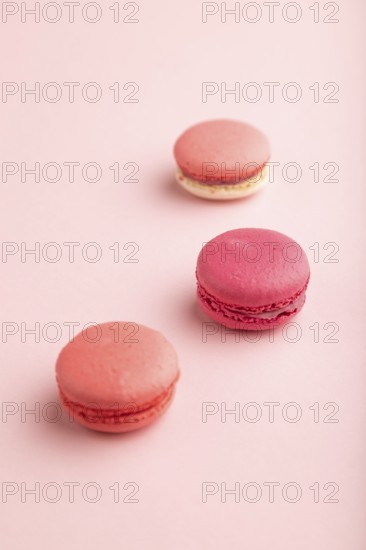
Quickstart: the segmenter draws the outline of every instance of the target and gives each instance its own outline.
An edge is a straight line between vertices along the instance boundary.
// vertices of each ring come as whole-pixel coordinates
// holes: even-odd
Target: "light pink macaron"
[[[94,326],[80,333],[62,349],[56,364],[56,375],[61,401],[71,417],[81,424],[94,430],[119,433],[134,430],[149,425],[165,412],[172,400],[179,375],[178,360],[174,348],[161,333],[139,324],[124,322],[112,322]]]
[[[267,138],[261,131],[249,124],[235,120],[219,119],[201,122],[187,129],[177,140],[174,147],[174,156],[178,166],[177,177],[178,183],[188,191],[203,198],[223,200],[241,198],[249,195],[260,189],[268,179],[268,170],[266,165],[270,157],[270,146]]]

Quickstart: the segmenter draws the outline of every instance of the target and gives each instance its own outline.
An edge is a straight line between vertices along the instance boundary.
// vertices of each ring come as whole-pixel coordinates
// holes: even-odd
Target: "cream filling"
[[[226,311],[246,317],[269,320],[273,319],[281,315],[293,313],[296,309],[301,308],[305,300],[305,293],[303,293],[295,300],[291,303],[285,307],[263,312],[249,312],[234,308],[226,307]]]
[[[215,199],[232,199],[245,197],[255,192],[267,183],[269,174],[269,170],[267,165],[264,165],[260,172],[250,178],[238,182],[234,184],[228,184],[224,183],[216,184],[204,183],[190,178],[183,174],[182,170],[178,167],[176,173],[177,182],[185,189],[191,193],[202,198]]]

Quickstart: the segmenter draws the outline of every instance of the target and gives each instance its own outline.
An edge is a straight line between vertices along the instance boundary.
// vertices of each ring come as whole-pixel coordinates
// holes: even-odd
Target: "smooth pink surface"
[[[364,550],[366,546],[365,520],[366,448],[365,292],[364,213],[366,190],[363,174],[365,142],[365,80],[364,67],[366,6],[363,0],[340,0],[339,24],[313,23],[312,2],[301,2],[304,17],[294,25],[282,20],[280,6],[275,22],[237,23],[229,16],[226,24],[217,16],[205,24],[201,22],[201,4],[197,0],[140,2],[140,24],[113,24],[108,8],[100,23],[22,24],[18,18],[1,26],[2,81],[99,81],[106,87],[103,101],[93,104],[0,102],[1,160],[18,162],[100,162],[104,177],[92,185],[79,176],[70,184],[65,176],[57,183],[21,181],[19,175],[1,185],[1,241],[27,242],[29,248],[42,242],[99,242],[104,254],[99,262],[87,263],[78,251],[73,264],[63,258],[55,263],[20,259],[19,253],[1,264],[1,320],[18,324],[19,331],[1,344],[0,392],[2,402],[16,402],[20,409],[1,423],[1,480],[19,483],[19,492],[0,505],[1,548],[9,549],[96,550],[115,548],[174,550],[288,550]],[[60,350],[70,340],[66,323],[76,322],[75,335],[88,322],[102,322],[109,319],[133,319],[162,332],[175,345],[182,371],[172,408],[153,427],[112,438],[69,423],[66,416],[54,424],[29,413],[22,423],[22,402],[30,410],[58,400],[53,368]],[[233,227],[271,227],[298,240],[308,255],[312,274],[307,303],[287,334],[276,330],[272,342],[266,332],[254,343],[210,325],[213,334],[204,338],[206,329],[197,312],[194,273],[197,257],[203,243]],[[195,122],[213,118],[242,119],[265,131],[271,140],[273,161],[280,162],[273,184],[248,200],[227,204],[201,201],[179,190],[174,181],[173,143],[182,130]],[[201,102],[201,81],[233,82],[300,82],[304,97],[294,104],[283,101],[280,86],[276,102],[220,102],[220,94]],[[235,502],[232,495],[222,504],[219,493],[202,504],[203,481],[260,483],[264,493],[259,503]],[[229,414],[223,423],[219,412],[202,422],[202,402],[227,403],[227,410],[253,401],[261,406],[262,418],[253,424]],[[20,482],[33,489],[35,483],[57,482],[64,490],[60,502],[21,502]],[[139,104],[114,103],[107,86],[134,80],[140,84]],[[114,183],[110,167],[115,161],[140,163],[139,183]],[[323,485],[330,480],[340,484],[339,503],[320,503],[314,503],[309,487],[317,481]],[[118,481],[121,485],[133,481],[139,484],[139,503],[115,503],[109,486]],[[338,103],[314,103],[310,85],[339,82]],[[55,322],[62,328],[56,342],[30,335],[22,342],[21,322],[29,329]],[[128,243],[139,243],[138,263],[114,262],[111,246]],[[284,483],[299,482],[304,493],[300,501],[291,505],[280,497]],[[101,500],[93,504],[81,499],[81,487],[92,480],[104,489]],[[281,170],[289,161],[301,164],[303,176],[296,184],[285,181]],[[296,401],[302,408],[302,418],[294,424],[282,419],[283,405]],[[323,406],[330,401],[339,404],[338,423],[325,423]],[[325,182],[327,161],[339,163],[338,183]],[[273,503],[268,502],[267,480],[281,483]],[[339,246],[338,263],[324,262],[333,249],[324,247],[333,241]],[[68,503],[65,482],[79,482],[73,503]],[[267,402],[278,402],[274,423],[269,423]],[[326,341],[333,329],[325,323],[338,323],[337,344]],[[321,176],[318,183],[309,167],[319,161]],[[312,404],[320,403],[321,420],[315,424]],[[315,323],[319,323],[319,342],[314,341]]]
[[[178,360],[175,350],[162,334],[154,330],[136,323],[122,322],[111,322],[102,324],[79,333],[61,352],[57,360],[56,369],[57,380],[64,405],[75,413],[75,419],[94,430],[123,432],[151,424],[165,409],[171,399],[174,386],[179,377]]]
[[[232,229],[215,237],[202,247],[197,262],[197,279],[202,286],[221,301],[244,307],[265,310],[283,307],[305,287],[310,275],[309,263],[306,254],[294,239],[271,229],[253,228]]]
[[[236,183],[256,175],[270,158],[270,148],[268,140],[264,134],[256,128],[244,122],[235,120],[210,120],[201,122],[187,129],[177,140],[174,147],[174,155],[177,163],[184,174],[196,181],[211,183]]]

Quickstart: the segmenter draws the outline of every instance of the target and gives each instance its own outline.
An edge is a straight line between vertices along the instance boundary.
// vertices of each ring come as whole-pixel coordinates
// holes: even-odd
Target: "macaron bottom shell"
[[[263,331],[283,325],[287,323],[296,315],[301,311],[306,299],[306,286],[296,299],[285,307],[281,307],[282,304],[278,304],[278,307],[275,306],[267,317],[262,308],[258,308],[258,313],[252,312],[248,315],[245,311],[241,312],[227,306],[223,304],[222,307],[213,306],[212,304],[202,292],[199,288],[197,294],[198,304],[204,314],[214,321],[230,329],[236,330]]]
[[[221,183],[215,184],[202,182],[192,179],[185,175],[179,167],[176,169],[176,179],[179,185],[185,190],[198,197],[210,200],[232,200],[245,198],[253,194],[258,191],[268,183],[269,177],[269,172],[268,167],[266,164],[261,170],[261,172],[255,176],[233,184]]]
[[[137,430],[146,427],[155,422],[158,418],[164,414],[172,402],[175,392],[175,383],[159,400],[141,410],[137,410],[133,403],[129,403],[119,407],[117,403],[112,409],[103,409],[99,408],[94,404],[84,405],[69,401],[63,393],[59,389],[60,399],[62,404],[68,415],[70,422],[74,421],[83,426],[95,431],[110,433],[123,433]]]

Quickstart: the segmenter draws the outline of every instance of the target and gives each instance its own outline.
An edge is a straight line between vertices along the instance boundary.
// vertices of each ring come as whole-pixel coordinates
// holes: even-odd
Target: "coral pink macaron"
[[[134,430],[149,425],[165,412],[172,400],[179,375],[178,360],[174,348],[161,333],[136,323],[112,322],[93,326],[81,332],[62,349],[56,364],[56,375],[61,401],[71,418],[83,425],[94,430],[119,433]]]
[[[213,320],[231,329],[264,330],[286,323],[302,309],[310,276],[309,264],[305,253],[299,244],[282,233],[266,229],[247,229],[231,230],[216,237],[204,245],[199,255],[196,269],[198,302],[202,310]]]
[[[178,183],[189,192],[203,198],[221,200],[243,198],[259,190],[268,180],[268,169],[267,164],[270,157],[270,146],[268,140],[264,134],[253,126],[240,121],[219,119],[199,123],[187,129],[176,141],[174,149],[174,154],[178,167],[176,175]]]

